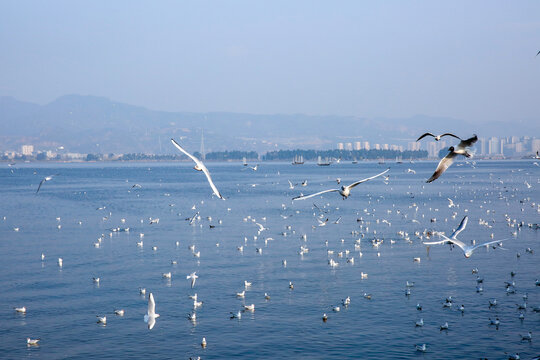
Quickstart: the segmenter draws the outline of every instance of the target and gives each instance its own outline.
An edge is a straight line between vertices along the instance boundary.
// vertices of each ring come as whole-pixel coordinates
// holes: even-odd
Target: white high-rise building
[[[23,145],[22,148],[22,154],[25,155],[31,156],[33,154],[34,150],[34,146],[32,145]]]
[[[354,149],[357,150],[361,150],[362,148],[361,143],[362,142],[358,141],[353,145],[355,145]]]
[[[363,144],[363,148],[366,150],[370,150],[370,143],[367,141],[366,140]]]
[[[338,146],[338,150],[343,150],[344,148],[344,144],[341,142],[337,144]]]
[[[497,137],[493,137],[489,139],[488,146],[488,152],[490,155],[499,154],[500,148],[500,142],[498,138]]]
[[[352,151],[353,147],[352,143],[346,143],[346,149],[350,151]]]

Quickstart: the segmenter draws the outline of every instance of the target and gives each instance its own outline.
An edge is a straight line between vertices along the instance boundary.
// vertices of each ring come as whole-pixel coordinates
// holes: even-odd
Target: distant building
[[[535,152],[540,151],[540,139],[533,139],[531,142],[531,148],[532,152],[537,153]]]
[[[366,140],[363,144],[363,148],[366,150],[370,150],[370,143],[367,141]]]
[[[350,151],[352,151],[353,147],[352,143],[347,143],[346,145],[346,149]]]
[[[385,150],[389,150],[389,145],[388,144],[384,144],[382,148]]]
[[[362,148],[361,143],[362,142],[359,141],[355,142],[354,147],[355,150],[361,150]]]
[[[479,138],[479,148],[481,156],[486,154],[486,139],[484,138]]]
[[[415,151],[420,150],[421,143],[419,142],[409,142],[407,146],[407,149],[411,151]]]
[[[492,137],[489,139],[488,146],[488,154],[490,155],[494,155],[499,154],[500,148],[500,142],[498,138],[496,137]]]
[[[431,157],[438,157],[437,143],[433,142],[429,142],[427,145],[428,156]]]
[[[22,147],[22,151],[21,151],[23,155],[31,156],[33,154],[34,150],[34,146],[32,145],[23,145]]]
[[[375,144],[374,147],[376,150],[380,150],[381,148],[380,144]]]
[[[337,144],[338,148],[338,150],[344,150],[344,144],[341,142]]]

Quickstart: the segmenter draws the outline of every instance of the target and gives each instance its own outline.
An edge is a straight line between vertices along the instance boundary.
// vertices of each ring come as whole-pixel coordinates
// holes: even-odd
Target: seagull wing
[[[440,177],[453,162],[456,155],[453,151],[447,154],[439,163],[433,175],[425,182],[429,183],[435,180]]]
[[[45,178],[43,179],[42,179],[40,183],[36,192],[36,194],[38,193],[43,183],[47,181],[46,180]]]
[[[226,199],[222,196],[213,182],[213,181],[207,168],[201,162],[202,168],[202,170],[206,176],[209,183],[215,195],[219,197],[219,198],[224,200]]]
[[[362,183],[378,177],[386,173],[391,169],[389,168],[384,171],[374,176],[364,179],[358,181],[351,184],[347,186],[350,190],[351,189],[358,185]]]
[[[330,189],[326,190],[309,195],[301,195],[293,198],[292,200],[302,200],[316,196],[326,193],[331,192],[339,192],[339,189]]]
[[[225,199],[219,192],[213,182],[209,172],[205,165],[198,159],[189,153],[185,150],[173,139],[171,139],[171,141],[175,147],[194,161],[198,167],[199,168],[203,171],[206,176],[209,183],[215,195],[222,199]]]
[[[154,298],[152,293],[150,293],[148,303],[148,317],[151,318],[155,317],[155,303]]]
[[[468,220],[468,216],[465,216],[462,220],[460,224],[456,230],[451,234],[450,238],[455,239],[459,234],[461,232],[464,230],[467,224]]]
[[[461,141],[458,146],[458,148],[464,148],[472,146],[478,139],[477,135],[472,135],[474,136],[468,139],[462,140]]]
[[[461,138],[451,133],[445,133],[439,136],[441,137],[441,138],[445,136],[451,136],[460,140],[462,140]]]
[[[259,228],[259,231],[261,231],[265,230],[264,226],[261,224],[260,223],[256,223],[256,224]]]
[[[456,239],[449,238],[442,234],[440,235],[446,240],[444,241],[449,242],[456,245],[462,249],[465,253],[465,249],[468,247],[461,241]]]
[[[438,241],[428,242],[423,242],[424,245],[437,245],[444,244],[448,242],[447,240],[442,240]]]
[[[478,248],[496,243],[502,242],[503,241],[511,239],[509,238],[505,238],[507,239],[496,240],[483,243],[475,246],[471,248],[472,251],[476,250]]]
[[[154,317],[149,317],[147,322],[148,324],[148,329],[151,330],[152,330],[155,325],[156,321],[156,318]]]
[[[419,137],[416,141],[418,141],[427,136],[431,136],[434,137],[436,136],[431,133],[427,132],[428,133],[425,133]]]

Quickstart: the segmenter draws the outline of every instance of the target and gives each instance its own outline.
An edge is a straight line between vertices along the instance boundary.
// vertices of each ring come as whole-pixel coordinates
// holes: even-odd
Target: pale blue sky
[[[470,121],[539,121],[540,105],[540,56],[534,57],[540,48],[540,1],[289,1],[13,1],[0,1],[0,94],[43,104],[70,93],[105,96],[115,100],[158,110],[181,111],[227,111],[257,113],[292,113],[395,117],[404,117],[420,114],[455,117]]]

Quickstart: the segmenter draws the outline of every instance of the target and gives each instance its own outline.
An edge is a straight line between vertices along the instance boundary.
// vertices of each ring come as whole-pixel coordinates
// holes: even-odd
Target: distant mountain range
[[[41,105],[20,101],[10,97],[0,97],[0,150],[19,150],[22,144],[33,144],[36,150],[54,149],[61,146],[70,152],[93,153],[139,153],[171,154],[176,152],[168,140],[172,137],[179,139],[192,151],[199,151],[203,131],[205,151],[242,150],[254,150],[260,153],[278,149],[326,149],[335,148],[338,142],[371,141],[370,143],[384,143],[402,145],[415,140],[418,135],[427,130],[437,133],[451,131],[464,137],[477,133],[480,137],[540,134],[540,124],[532,124],[525,126],[521,124],[493,123],[488,126],[468,123],[462,120],[419,115],[405,119],[364,118],[349,116],[314,116],[299,114],[284,115],[280,114],[265,115],[219,112],[201,113],[157,111],[113,101],[106,98],[93,96],[65,95],[46,105]]]

